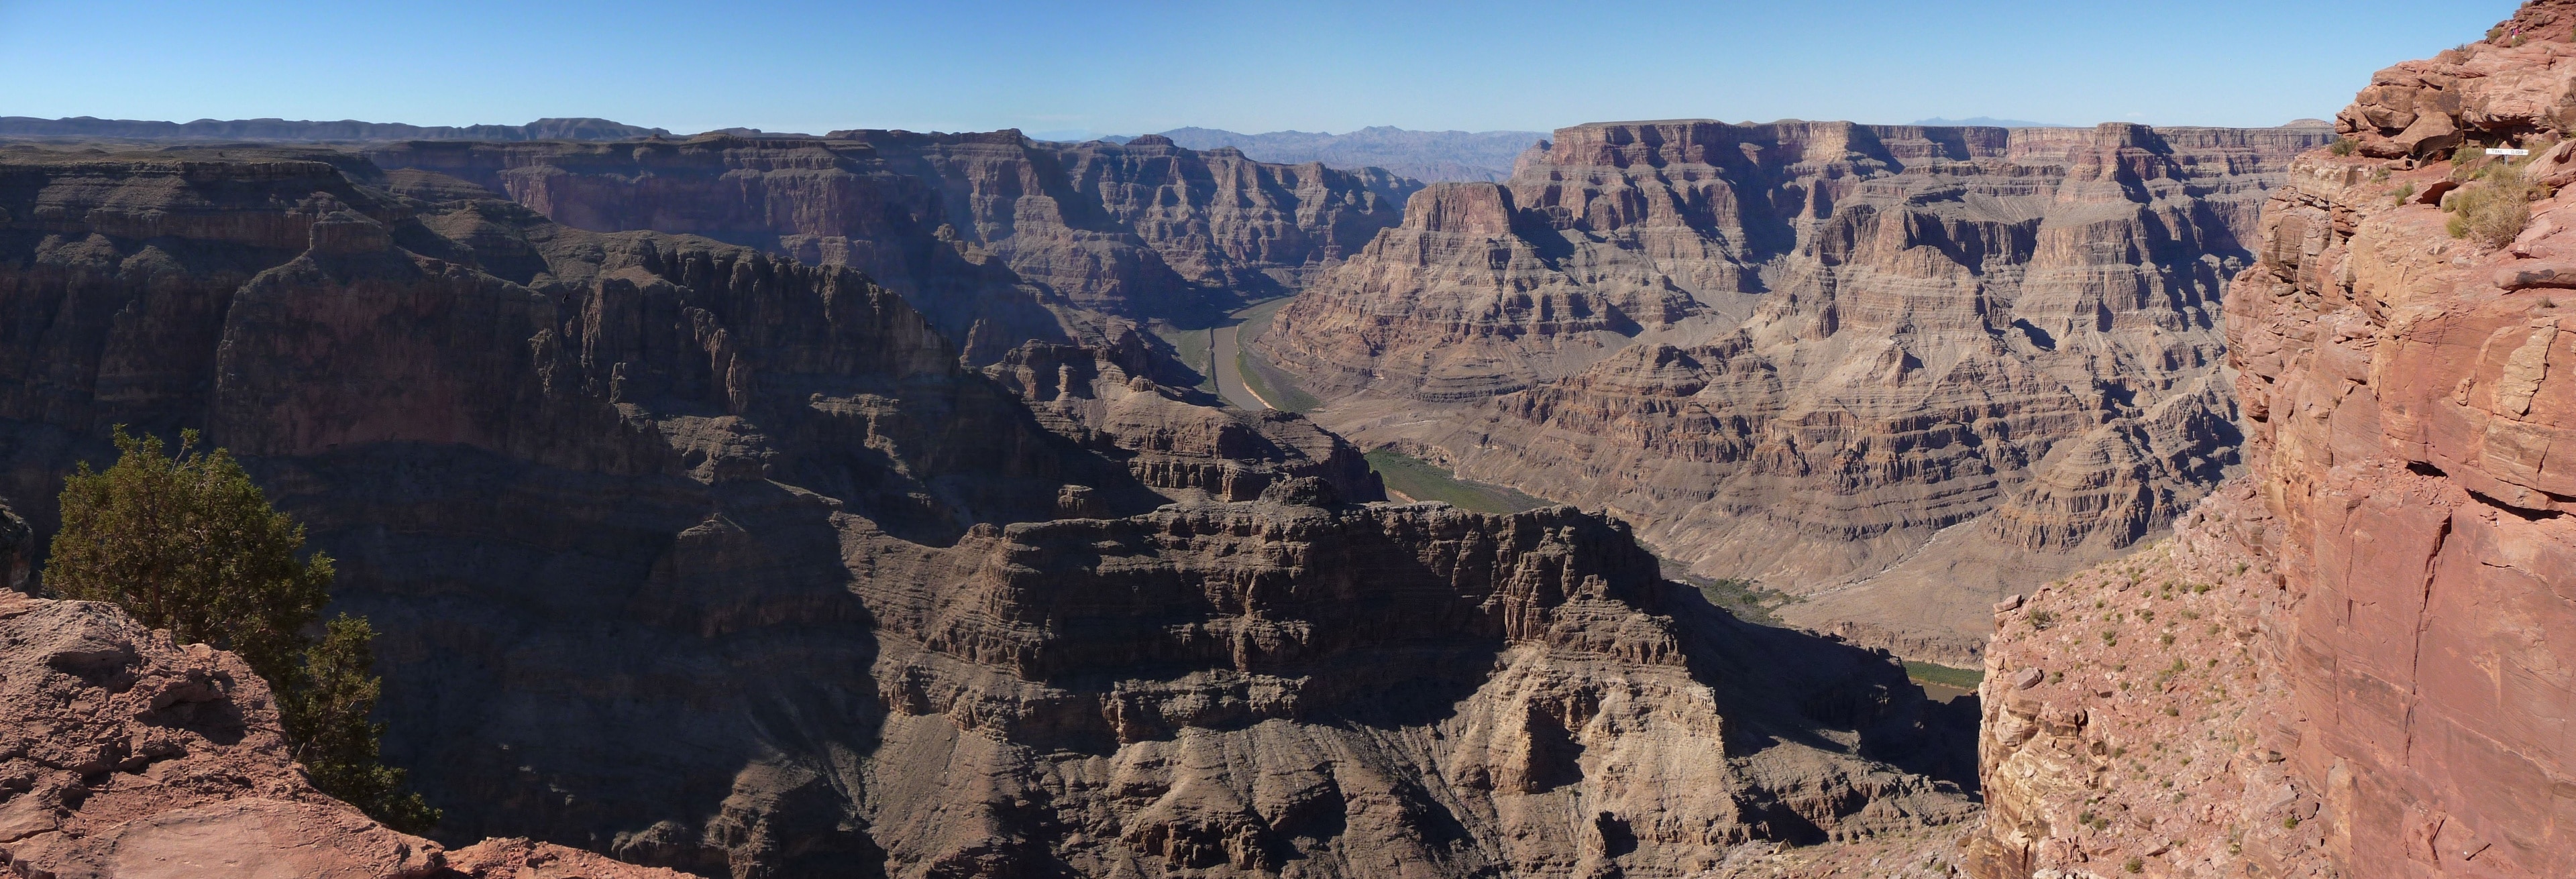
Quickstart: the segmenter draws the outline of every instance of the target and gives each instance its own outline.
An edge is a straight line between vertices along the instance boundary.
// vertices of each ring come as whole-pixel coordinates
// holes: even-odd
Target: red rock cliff
[[[2560,877],[2576,869],[2576,521],[2569,517],[2576,486],[2559,457],[2576,430],[2576,234],[2576,163],[2565,140],[2576,112],[2576,2],[2530,2],[2483,41],[2382,71],[2338,119],[2358,149],[2305,154],[2266,209],[2258,262],[2230,287],[2226,322],[2246,415],[2251,476],[2232,501],[2206,508],[2171,553],[2090,573],[2005,613],[1989,664],[1985,762],[1991,810],[1979,876],[2142,862],[2148,874]],[[2525,230],[2482,242],[2469,222],[2477,191],[2510,192],[2536,186]],[[2529,160],[2486,157],[2483,147],[2530,147]],[[2153,782],[2179,778],[2193,798]]]

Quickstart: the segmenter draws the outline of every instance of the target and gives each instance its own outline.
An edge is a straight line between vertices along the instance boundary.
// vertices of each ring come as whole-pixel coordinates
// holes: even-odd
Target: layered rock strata
[[[421,169],[471,181],[569,226],[596,231],[646,230],[701,235],[794,256],[807,263],[859,267],[909,299],[981,365],[1026,340],[1101,342],[1100,315],[1201,323],[1247,302],[1296,290],[1309,274],[1348,256],[1401,216],[1401,203],[1419,184],[1376,170],[1259,163],[1232,149],[1187,151],[1156,135],[1126,143],[1037,143],[1013,131],[952,135],[870,130],[834,132],[818,140],[707,135],[680,141],[580,144],[410,143],[368,151],[381,167]]]
[[[2560,876],[2576,866],[2576,757],[2567,730],[2576,710],[2576,529],[2566,517],[2570,485],[2550,455],[2576,418],[2576,385],[2562,368],[2576,356],[2567,261],[2576,258],[2576,197],[2558,189],[2576,180],[2565,139],[2576,69],[2576,2],[2530,2],[2483,41],[2381,72],[2341,118],[2358,149],[2303,155],[2267,210],[2258,263],[2236,279],[2227,299],[2228,330],[2248,422],[2249,483],[2187,528],[2173,568],[2142,562],[2130,588],[2115,565],[2005,616],[1989,663],[1986,790],[1992,806],[1977,876],[1996,877],[2134,864],[2147,875]],[[2433,204],[2455,189],[2507,191],[2516,182],[2538,187],[2529,224],[2513,242],[2492,246],[2446,229],[2458,217]],[[2483,147],[2530,147],[2538,156],[2497,166]],[[2389,146],[2407,131],[2447,131],[2453,142]],[[2050,609],[2065,630],[2032,631],[2029,614]],[[2171,775],[2194,795],[2176,800],[2149,780]],[[2167,598],[2164,581],[2220,587]],[[2110,823],[2085,828],[2082,809]]]
[[[736,877],[1027,875],[1685,875],[1758,841],[1808,842],[1949,824],[1970,815],[1966,723],[1923,698],[1883,654],[1736,622],[1672,583],[1618,522],[1564,508],[1488,517],[1436,505],[1388,505],[1355,449],[1295,416],[1228,411],[1142,374],[1143,342],[1106,333],[1100,345],[1018,344],[973,372],[926,318],[863,274],[691,236],[574,230],[465,180],[416,169],[387,172],[344,152],[232,150],[122,154],[0,152],[1,501],[34,514],[77,460],[104,461],[109,426],[200,431],[234,452],[340,567],[336,605],[377,626],[389,755],[447,815],[442,836],[531,838],[658,866]],[[540,856],[503,842],[471,863],[543,872]]]
[[[17,879],[90,879],[199,876],[288,876],[360,879],[520,879],[524,874],[483,869],[506,849],[522,864],[577,860],[588,879],[686,879],[682,873],[644,868],[525,840],[492,841],[452,854],[434,842],[396,832],[316,790],[289,753],[269,687],[236,656],[200,645],[177,646],[166,631],[148,631],[110,605],[32,599],[0,588],[0,875]]]
[[[2216,308],[2221,283],[2251,257],[2246,235],[2291,155],[2329,139],[2325,129],[1960,129],[1806,123],[1647,122],[1570,127],[1527,155],[1508,183],[1435,185],[1411,199],[1405,222],[1308,287],[1257,345],[1331,401],[1316,417],[1365,446],[1392,445],[1454,465],[1461,475],[1618,511],[1657,549],[1707,576],[1756,578],[1775,588],[1828,595],[1789,611],[1803,624],[1844,627],[1917,656],[1973,662],[1994,597],[2132,546],[2217,482],[2234,462],[2237,439]]]

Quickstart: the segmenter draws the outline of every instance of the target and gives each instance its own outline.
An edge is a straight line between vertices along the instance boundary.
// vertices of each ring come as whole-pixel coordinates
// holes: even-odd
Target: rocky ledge
[[[148,631],[109,604],[32,599],[0,589],[0,875],[16,879],[133,879],[249,875],[382,879],[519,879],[580,876],[589,879],[683,879],[684,873],[633,866],[584,852],[523,840],[493,840],[453,852],[429,840],[398,833],[314,789],[287,749],[269,687],[236,656],[200,645],[176,646],[166,631]]]

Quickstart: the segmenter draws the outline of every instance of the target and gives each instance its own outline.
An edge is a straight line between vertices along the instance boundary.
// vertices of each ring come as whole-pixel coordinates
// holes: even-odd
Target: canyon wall
[[[1100,342],[1106,317],[1202,324],[1244,303],[1296,290],[1311,273],[1346,257],[1400,218],[1402,202],[1420,184],[1373,169],[1255,163],[1231,148],[1192,152],[1155,135],[1122,144],[1032,142],[1015,131],[944,135],[870,130],[836,132],[817,140],[706,135],[682,141],[511,144],[418,142],[370,149],[369,159],[386,168],[427,170],[479,184],[571,227],[604,232],[642,230],[701,235],[822,264],[856,266],[906,297],[981,365],[1028,339]]]
[[[2353,148],[2302,155],[2267,208],[2255,264],[2236,279],[2226,298],[2229,343],[2247,423],[2250,476],[2196,513],[2170,547],[2042,590],[2026,605],[2003,607],[1988,668],[1982,757],[1991,812],[1972,847],[1978,877],[2127,872],[2161,875],[2549,877],[2576,869],[2576,527],[2567,516],[2576,488],[2552,454],[2576,422],[2576,324],[2576,234],[2576,155],[2565,140],[2576,117],[2576,2],[2538,0],[2476,43],[2381,71],[2337,122]],[[2487,157],[2485,148],[2521,146],[2536,156]],[[2503,216],[2496,239],[2481,240],[2480,225]],[[2511,213],[2531,186],[2528,223]]]
[[[440,838],[524,837],[706,875],[750,877],[1027,875],[1678,876],[1713,868],[1746,843],[1817,841],[1948,826],[1973,815],[1971,737],[1956,707],[1928,703],[1884,654],[1733,620],[1660,572],[1619,521],[1562,507],[1501,517],[1386,502],[1356,448],[1295,415],[1235,411],[1153,380],[1147,342],[1110,322],[1086,345],[1023,341],[970,370],[930,319],[850,265],[821,265],[694,235],[572,229],[469,178],[327,150],[52,151],[0,149],[0,503],[24,515],[29,550],[54,529],[52,499],[75,462],[106,463],[112,425],[165,434],[192,427],[233,452],[339,567],[334,609],[367,615],[378,629],[388,755],[447,816]],[[514,842],[484,851],[491,872],[551,857]]]
[[[1405,222],[1308,286],[1258,346],[1328,402],[1313,417],[1366,447],[1393,446],[1454,466],[1461,475],[1611,511],[1636,523],[1648,544],[1706,577],[1743,577],[1816,598],[1783,611],[1791,619],[1926,658],[1973,663],[1985,637],[1985,607],[2004,592],[2127,550],[2217,483],[2237,460],[2236,410],[2221,364],[2220,285],[2249,260],[2257,213],[2293,155],[2332,137],[2325,129],[2007,129],[1680,121],[1577,125],[1527,153],[1507,183],[1434,185],[1410,200]]]

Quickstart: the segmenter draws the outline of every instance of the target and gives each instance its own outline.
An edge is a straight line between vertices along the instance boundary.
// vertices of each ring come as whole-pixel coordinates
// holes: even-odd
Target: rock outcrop
[[[1984,761],[1990,810],[1975,875],[2021,877],[2042,870],[2198,875],[2217,865],[2248,876],[2543,877],[2576,871],[2576,753],[2566,734],[2576,710],[2576,531],[2565,506],[2576,490],[2549,454],[2576,424],[2576,332],[2561,315],[2576,304],[2559,278],[2576,249],[2576,197],[2556,188],[2576,180],[2566,144],[2576,63],[2576,2],[2539,0],[2474,44],[2382,71],[2339,118],[2355,147],[2301,156],[2266,211],[2258,259],[2229,289],[2226,324],[2248,424],[2249,482],[2194,514],[2170,553],[2093,572],[2003,615],[1989,666]],[[2528,226],[2509,244],[2480,242],[2469,201],[2436,207],[2450,191],[2515,192],[2536,185]],[[2531,147],[2531,159],[2488,158],[2483,147]]]
[[[1566,507],[1495,517],[1433,505],[1389,505],[1355,449],[1297,416],[1226,411],[1145,375],[1143,342],[1109,324],[1096,345],[1017,344],[972,371],[930,321],[862,273],[693,236],[572,229],[457,176],[379,167],[347,151],[229,149],[126,154],[0,150],[0,497],[34,517],[76,460],[103,461],[110,425],[203,433],[230,450],[339,564],[335,607],[373,620],[386,687],[387,753],[446,814],[442,839],[533,839],[644,864],[733,877],[1037,875],[1679,875],[1716,866],[1745,843],[1818,841],[1949,825],[1971,815],[1967,724],[1921,696],[1885,654],[1737,622],[1660,573],[1623,524]],[[470,872],[584,870],[572,854],[505,840],[455,852],[449,867]]]
[[[414,143],[371,149],[370,159],[387,168],[424,170],[472,182],[575,228],[606,232],[644,230],[701,235],[796,257],[809,264],[856,266],[903,295],[982,365],[1029,339],[1101,343],[1116,332],[1100,328],[1101,315],[1200,322],[1250,301],[1294,290],[1312,273],[1348,256],[1401,216],[1402,202],[1419,184],[1377,170],[1255,163],[1233,148],[1192,152],[1156,135],[1121,144],[1036,142],[1015,131],[948,135],[874,130],[836,132],[816,140],[707,135],[680,141],[580,144]]]
[[[16,879],[146,879],[150,877],[253,876],[345,877],[349,879],[519,879],[530,874],[494,871],[506,850],[523,866],[576,858],[580,872],[532,874],[601,879],[685,879],[684,874],[629,865],[599,856],[514,840],[488,842],[453,854],[431,841],[391,830],[315,789],[286,747],[270,689],[239,657],[200,645],[177,646],[166,631],[148,631],[109,604],[32,599],[0,588],[0,875]]]
[[[1405,222],[1308,287],[1257,345],[1329,402],[1315,417],[1367,447],[1391,445],[1453,465],[1464,476],[1619,512],[1658,550],[1708,576],[1745,577],[1819,598],[1786,611],[1794,620],[1946,661],[1974,661],[1994,598],[2131,547],[2223,478],[2238,446],[2215,306],[2223,281],[2253,256],[2244,240],[2291,154],[2325,143],[2325,130],[1926,128],[1795,122],[1753,125],[1685,121],[1578,125],[1528,153],[1505,184],[1439,184],[1413,197]]]

